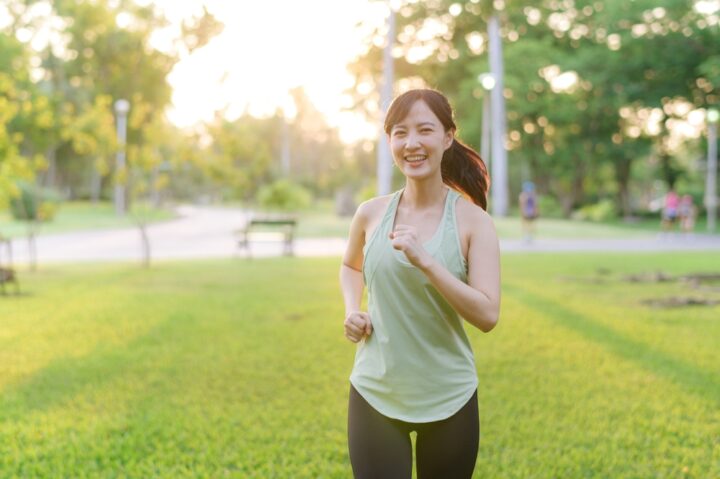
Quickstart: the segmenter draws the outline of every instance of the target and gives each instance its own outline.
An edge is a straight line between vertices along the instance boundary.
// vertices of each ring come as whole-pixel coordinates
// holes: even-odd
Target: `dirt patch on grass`
[[[561,277],[560,280],[588,284],[606,284],[620,282],[642,284],[674,283],[687,289],[691,289],[697,295],[691,296],[664,296],[660,298],[651,298],[640,300],[641,304],[655,308],[676,308],[696,306],[712,306],[720,304],[720,297],[716,296],[720,293],[720,272],[711,272],[693,273],[682,275],[672,275],[661,271],[645,272],[620,276],[614,276],[612,270],[602,267],[595,270],[595,276],[575,277]]]
[[[641,304],[657,308],[673,308],[693,306],[712,306],[720,303],[720,300],[708,299],[709,298],[686,297],[669,297],[667,298],[655,298],[643,300]]]

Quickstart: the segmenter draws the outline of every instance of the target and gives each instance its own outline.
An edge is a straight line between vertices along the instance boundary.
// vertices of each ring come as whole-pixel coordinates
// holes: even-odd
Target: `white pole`
[[[394,61],[392,55],[392,49],[394,44],[395,32],[395,12],[393,7],[389,4],[388,30],[386,43],[383,55],[383,80],[381,94],[381,106],[382,118],[378,140],[377,157],[377,185],[378,195],[385,195],[390,193],[392,185],[392,160],[390,151],[383,128],[384,117],[392,100],[393,94],[394,70]]]
[[[490,91],[485,91],[483,95],[482,133],[481,142],[481,158],[486,163],[486,167],[490,168],[490,129],[491,123],[490,114]]]
[[[718,206],[717,195],[717,119],[714,121],[708,121],[708,150],[706,184],[706,196],[705,200],[707,212],[707,231],[714,232],[716,227],[717,207]]]
[[[507,160],[507,152],[505,148],[506,124],[506,115],[505,100],[503,95],[504,85],[504,77],[501,40],[499,28],[499,21],[496,13],[490,17],[488,25],[490,70],[495,80],[495,86],[491,93],[492,136],[491,147],[492,151],[491,194],[493,215],[502,217],[507,216],[509,203]]]

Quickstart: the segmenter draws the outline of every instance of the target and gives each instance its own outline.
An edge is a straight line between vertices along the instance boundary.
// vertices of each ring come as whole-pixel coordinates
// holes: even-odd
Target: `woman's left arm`
[[[420,246],[413,227],[398,225],[395,232],[390,234],[395,248],[404,251],[409,260],[425,274],[433,285],[462,317],[485,333],[493,329],[499,320],[500,300],[500,255],[497,234],[491,218],[486,212],[478,209],[472,212],[472,229],[470,233],[468,252],[468,284],[463,282],[450,273],[447,269]]]

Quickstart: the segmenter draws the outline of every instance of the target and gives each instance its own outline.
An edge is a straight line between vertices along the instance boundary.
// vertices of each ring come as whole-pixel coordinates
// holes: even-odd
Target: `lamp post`
[[[705,203],[707,214],[707,228],[709,232],[714,232],[716,225],[717,208],[718,204],[717,191],[717,125],[720,114],[717,109],[709,109],[707,112],[708,134],[708,147]]]
[[[509,186],[507,156],[507,151],[505,146],[506,126],[506,111],[504,93],[504,73],[501,38],[498,14],[493,12],[488,22],[489,56],[490,70],[495,81],[495,86],[491,93],[491,113],[493,118],[492,125],[492,142],[491,146],[492,156],[492,186],[491,191],[493,215],[500,217],[507,217],[509,205]]]
[[[483,95],[483,107],[481,129],[481,157],[486,163],[489,170],[490,167],[490,131],[491,125],[490,116],[491,112],[490,107],[490,93],[495,86],[495,79],[490,73],[484,73],[477,76],[477,80],[485,91]]]
[[[125,172],[126,166],[125,147],[126,143],[127,121],[127,117],[130,107],[130,103],[124,99],[118,99],[114,104],[117,121],[116,122],[116,128],[118,143],[118,150],[116,156],[116,169],[115,192],[114,198],[116,214],[121,216],[126,213],[126,187],[124,183],[125,179],[117,176]]]

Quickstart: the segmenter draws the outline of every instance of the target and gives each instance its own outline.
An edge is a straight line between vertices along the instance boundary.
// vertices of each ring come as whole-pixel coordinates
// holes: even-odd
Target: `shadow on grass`
[[[653,349],[649,345],[626,337],[610,328],[595,321],[586,315],[572,310],[552,300],[533,293],[524,288],[514,285],[507,284],[503,286],[504,291],[513,294],[523,303],[542,312],[545,317],[566,328],[580,334],[589,340],[605,347],[613,353],[636,363],[655,374],[668,379],[683,387],[686,392],[694,394],[712,402],[720,404],[720,381],[717,375],[701,369]]]
[[[44,411],[71,399],[89,388],[96,388],[127,375],[137,373],[136,365],[147,363],[148,357],[166,352],[168,342],[172,342],[170,338],[183,326],[193,322],[194,318],[187,315],[173,314],[153,327],[146,333],[111,350],[105,349],[98,349],[84,356],[72,358],[58,358],[45,367],[26,377],[0,391],[0,421],[36,411]]]

